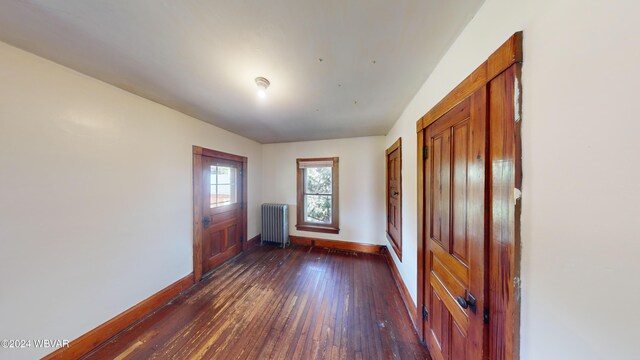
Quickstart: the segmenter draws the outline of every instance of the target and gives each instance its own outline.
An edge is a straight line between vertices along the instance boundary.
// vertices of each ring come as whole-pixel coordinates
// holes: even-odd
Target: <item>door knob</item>
[[[459,305],[464,309],[468,308],[468,304],[466,300],[466,299],[461,296],[457,296],[457,299],[456,299]]]
[[[460,306],[464,309],[465,309],[469,308],[475,315],[476,311],[476,308],[477,302],[474,296],[470,294],[467,294],[467,298],[465,300],[465,298],[461,296],[457,296],[456,300]]]
[[[210,222],[210,218],[207,216],[206,215],[203,219],[203,225],[205,228],[209,226]]]

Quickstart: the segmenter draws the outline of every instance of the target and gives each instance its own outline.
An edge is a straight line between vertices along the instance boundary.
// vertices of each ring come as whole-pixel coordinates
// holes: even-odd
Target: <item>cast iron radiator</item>
[[[288,214],[288,204],[262,204],[262,220],[261,243],[267,242],[276,243],[285,247],[289,241]]]

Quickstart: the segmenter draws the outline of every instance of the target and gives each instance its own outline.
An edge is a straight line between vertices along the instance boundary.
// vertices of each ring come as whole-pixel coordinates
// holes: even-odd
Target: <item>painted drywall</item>
[[[263,145],[263,165],[262,192],[264,202],[285,203],[289,205],[289,224],[291,235],[376,244],[385,244],[385,208],[384,197],[385,191],[384,136],[332,140],[286,143]],[[318,157],[339,157],[339,188],[340,234],[334,234],[300,231],[295,230],[296,218],[296,158],[316,158]]]
[[[640,150],[637,139],[640,128],[635,107],[640,79],[640,29],[637,25],[640,2],[634,0],[618,1],[593,0],[589,1],[488,0],[452,46],[386,137],[385,144],[391,145],[399,136],[403,136],[403,175],[404,205],[403,240],[406,254],[416,253],[416,147],[415,122],[482,62],[514,32],[524,29],[523,104],[523,136],[522,289],[521,359],[631,359],[637,357],[635,326],[640,320],[637,304],[640,292],[636,276],[640,271],[640,236],[635,228],[640,218],[640,171],[635,167]],[[416,298],[416,258],[404,255],[402,264],[395,260],[412,296]]]
[[[249,157],[249,185],[248,236],[259,234],[261,145],[5,44],[0,42],[0,245],[0,339],[74,339],[186,275],[192,271],[192,144]],[[0,349],[0,358],[33,359],[48,353],[53,349]]]

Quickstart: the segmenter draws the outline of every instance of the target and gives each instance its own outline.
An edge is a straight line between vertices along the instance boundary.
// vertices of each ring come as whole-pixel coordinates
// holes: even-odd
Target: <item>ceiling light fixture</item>
[[[258,96],[262,98],[266,97],[266,91],[270,84],[269,80],[263,77],[257,77],[256,79],[255,77],[255,82],[258,88],[259,88],[258,92]]]

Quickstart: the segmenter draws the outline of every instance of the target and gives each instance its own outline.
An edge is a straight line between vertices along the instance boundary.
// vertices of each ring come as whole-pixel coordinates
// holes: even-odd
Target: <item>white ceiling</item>
[[[263,143],[338,138],[386,134],[452,42],[478,9],[484,0],[184,0],[92,0],[0,0],[0,36],[1,40],[202,120]],[[267,77],[271,82],[267,98],[260,101],[254,79],[257,75]]]

